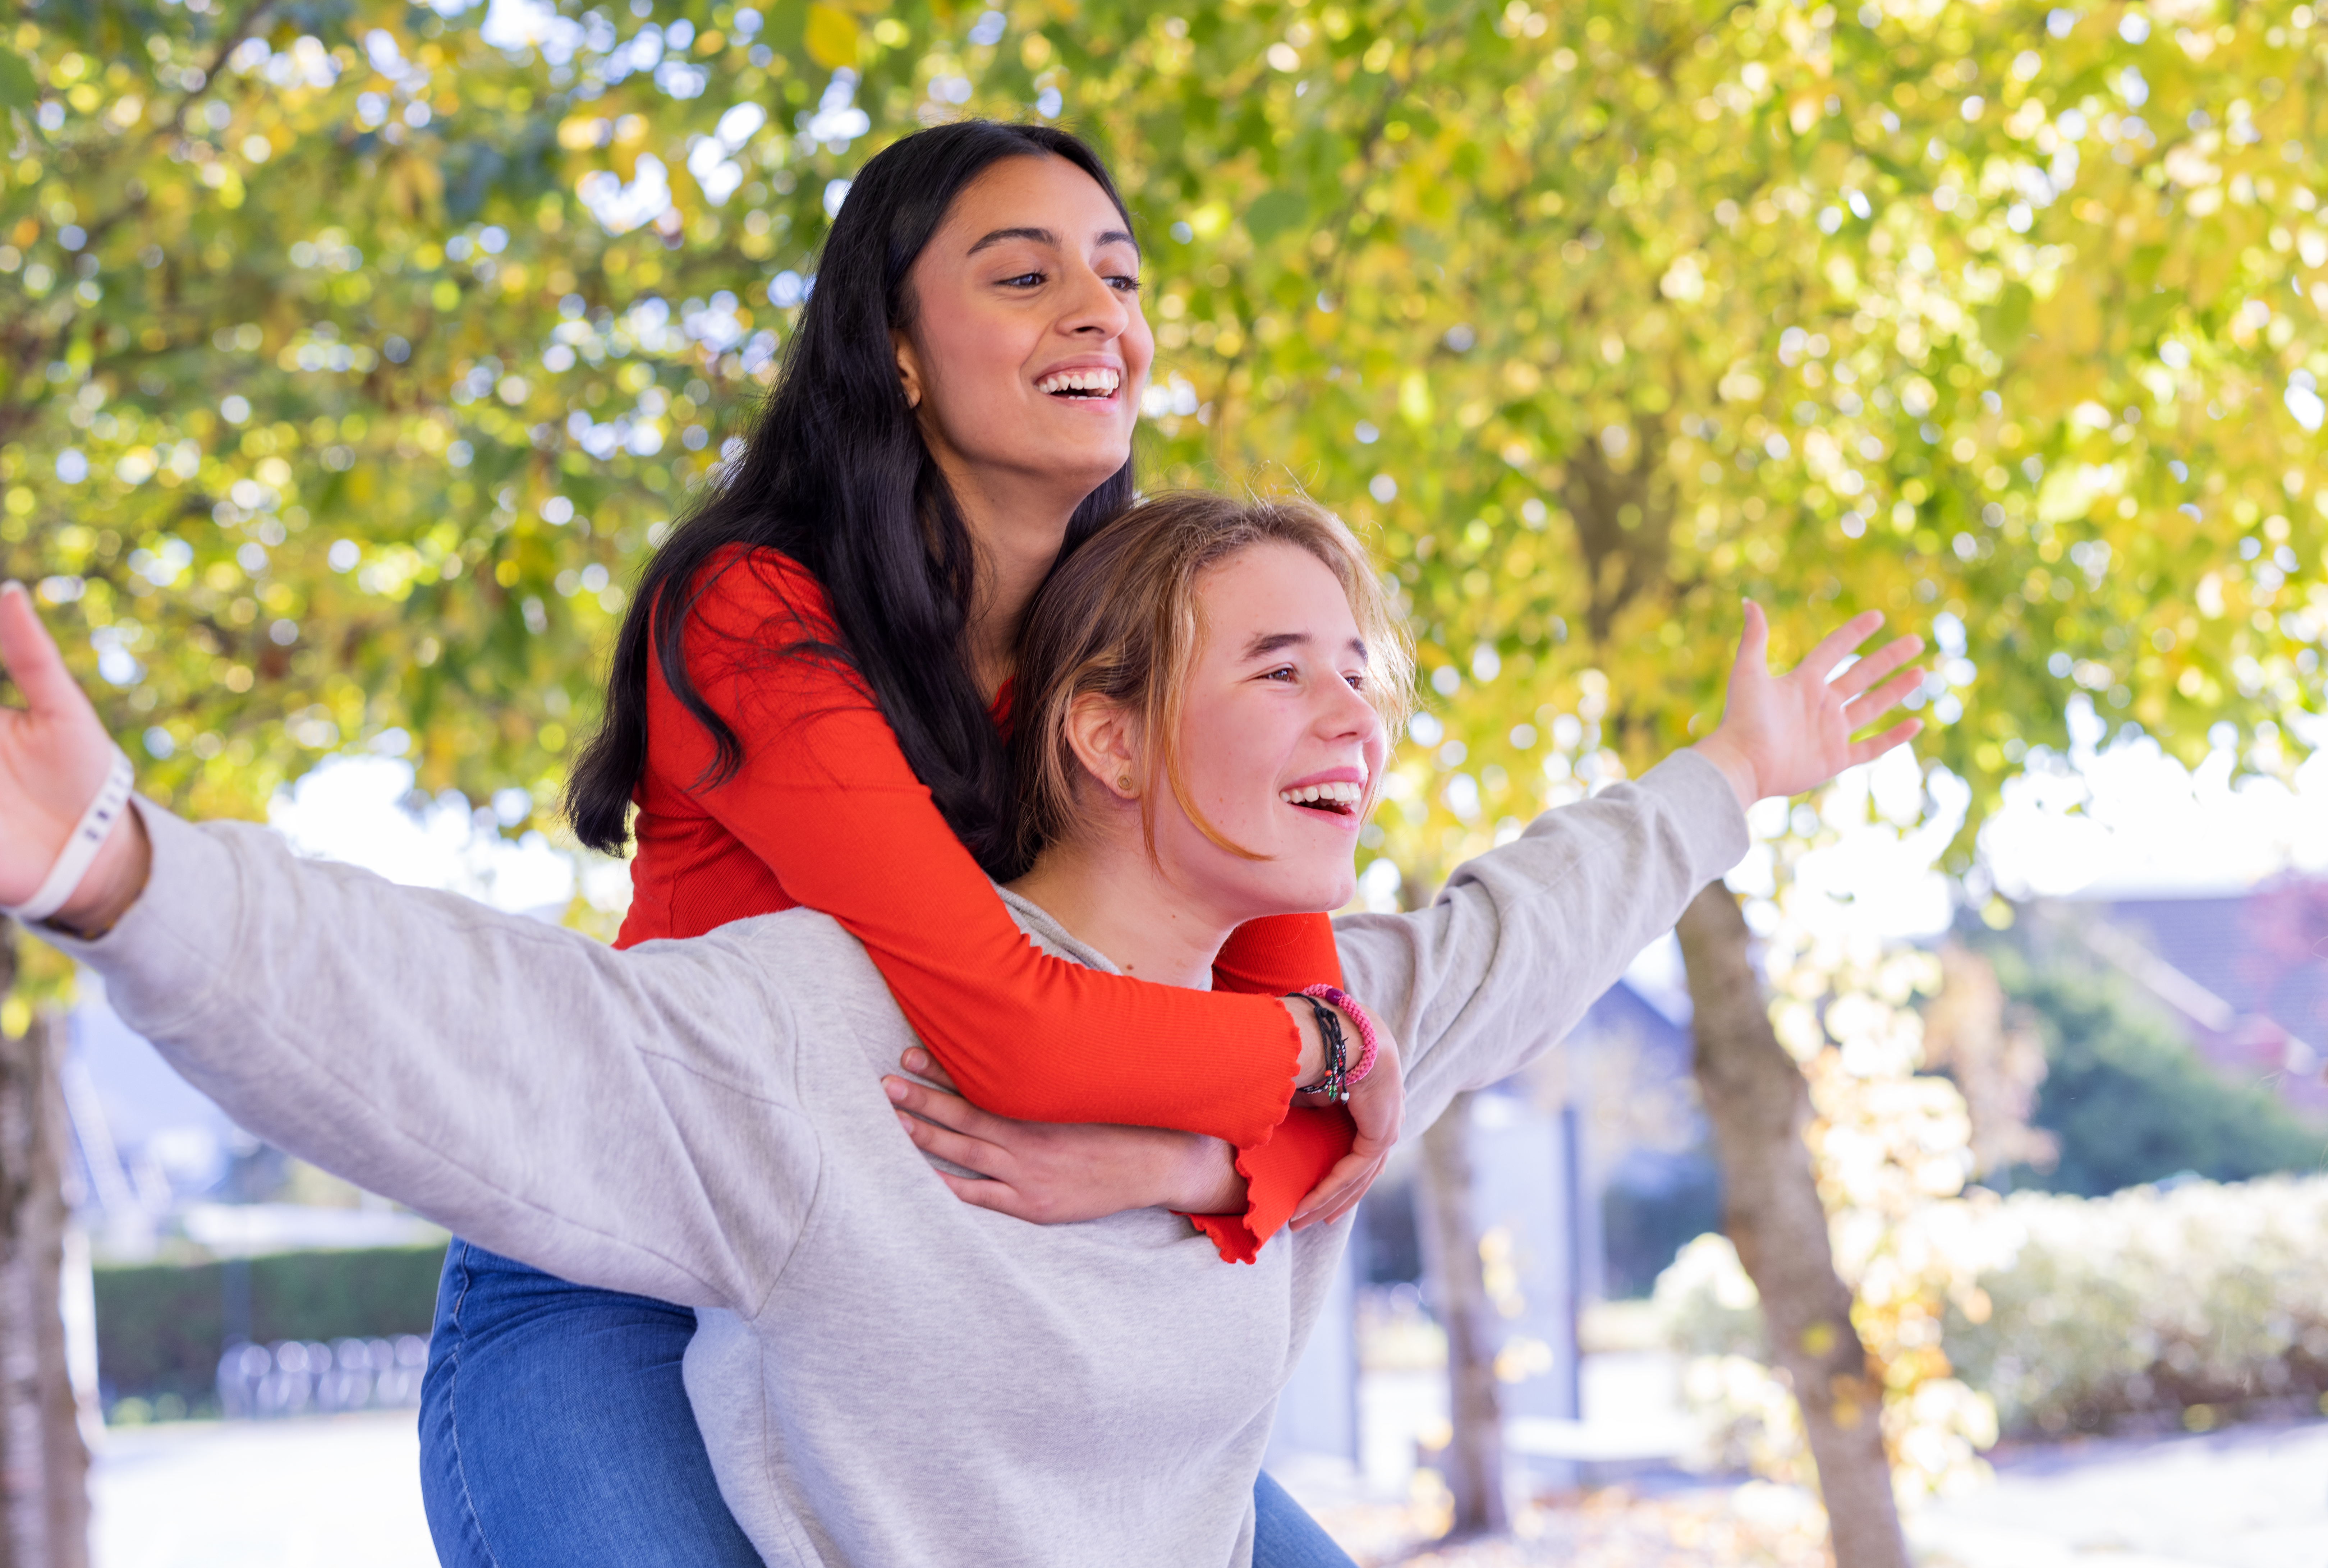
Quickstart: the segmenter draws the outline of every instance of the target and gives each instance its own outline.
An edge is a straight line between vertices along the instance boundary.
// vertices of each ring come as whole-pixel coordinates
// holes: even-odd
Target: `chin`
[[[1118,473],[1130,458],[1129,446],[1110,450],[1062,453],[1055,448],[1039,455],[1029,455],[1020,465],[1022,470],[1041,475],[1047,486],[1056,486],[1061,494],[1072,491],[1078,503]]]
[[[1131,458],[1131,445],[1128,437],[1122,441],[1106,444],[1092,451],[1086,459],[1091,472],[1094,488],[1121,470]]]
[[[1272,901],[1274,914],[1302,915],[1333,912],[1347,907],[1357,895],[1356,875],[1346,871],[1336,877],[1295,879],[1289,885],[1280,884]]]

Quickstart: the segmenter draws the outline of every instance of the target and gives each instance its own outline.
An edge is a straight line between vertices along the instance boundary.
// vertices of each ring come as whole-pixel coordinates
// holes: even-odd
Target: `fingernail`
[[[896,1118],[901,1127],[911,1133],[915,1126],[915,1120],[903,1113],[898,1113]]]
[[[911,1070],[916,1072],[924,1071],[929,1063],[926,1053],[919,1047],[908,1048],[904,1057],[905,1065]]]
[[[895,1103],[903,1103],[908,1092],[908,1085],[905,1081],[895,1078],[884,1078],[883,1084],[887,1096]]]

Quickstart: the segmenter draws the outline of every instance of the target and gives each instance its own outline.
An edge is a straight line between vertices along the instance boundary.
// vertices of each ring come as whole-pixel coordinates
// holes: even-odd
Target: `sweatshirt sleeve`
[[[690,616],[684,640],[690,679],[744,744],[740,769],[707,788],[716,754],[711,735],[672,695],[658,664],[650,674],[650,766],[723,824],[774,872],[790,899],[829,915],[865,945],[912,1027],[968,1099],[992,1113],[1018,1120],[1110,1122],[1177,1128],[1219,1137],[1243,1150],[1265,1143],[1288,1110],[1300,1053],[1300,1033],[1281,1004],[1270,997],[1191,991],[1094,972],[1044,953],[1024,935],[905,760],[884,718],[855,673],[830,657],[784,652],[791,643],[831,637],[820,588],[798,565],[765,550],[733,561],[707,588]]]
[[[1750,846],[1743,813],[1720,772],[1693,753],[1683,751],[1631,782],[1539,816],[1516,840],[1458,867],[1431,907],[1400,915],[1349,915],[1335,921],[1347,986],[1391,1020],[1406,1052],[1407,1126],[1414,1136],[1432,1124],[1457,1093],[1506,1077],[1562,1039],[1645,946],[1672,926],[1698,891],[1735,865]]]
[[[91,943],[40,934],[99,973],[119,1014],[242,1126],[286,1150],[492,1248],[575,1281],[694,1305],[756,1309],[787,1260],[817,1187],[821,1146],[798,1102],[793,1018],[783,988],[782,915],[737,925],[699,942],[652,944],[622,954],[567,930],[335,864],[296,859],[275,833],[246,824],[192,825],[140,802],[154,849],[151,878],[140,900],[115,930]]]

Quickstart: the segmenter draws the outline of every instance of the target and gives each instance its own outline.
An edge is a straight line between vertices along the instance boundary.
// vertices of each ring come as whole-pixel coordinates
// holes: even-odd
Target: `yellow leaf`
[[[1433,403],[1427,378],[1419,371],[1411,371],[1403,379],[1399,391],[1399,408],[1403,418],[1411,424],[1419,427],[1429,423],[1433,415]]]
[[[856,64],[860,34],[856,18],[837,7],[824,5],[810,5],[803,39],[812,60],[830,70],[837,70]]]
[[[1682,303],[1694,303],[1703,298],[1705,293],[1705,282],[1701,269],[1702,258],[1693,251],[1677,258],[1667,269],[1660,282],[1661,292],[1667,297]]]

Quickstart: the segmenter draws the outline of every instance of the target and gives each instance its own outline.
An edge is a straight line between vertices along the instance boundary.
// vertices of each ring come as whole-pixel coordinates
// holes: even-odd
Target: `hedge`
[[[1962,1378],[1994,1397],[2004,1430],[2051,1434],[2109,1428],[2129,1418],[2162,1415],[2201,1430],[2249,1403],[2328,1412],[2328,1178],[2275,1177],[2234,1185],[2190,1180],[2169,1188],[2139,1187],[2099,1200],[2021,1193],[1999,1207],[2014,1261],[1980,1277],[1993,1307],[1985,1323],[1970,1324],[1951,1309],[1943,1341]]]
[[[293,1253],[195,1265],[99,1266],[94,1274],[101,1384],[106,1405],[132,1397],[152,1402],[167,1395],[192,1411],[214,1406],[217,1365],[230,1336],[258,1342],[428,1335],[445,1246]],[[247,1281],[247,1301],[230,1302],[230,1292],[240,1295]]]
[[[2199,1431],[2243,1413],[2328,1413],[2328,1178],[2276,1176],[2232,1185],[2196,1180],[2136,1188],[2101,1198],[2026,1192],[1972,1207],[1978,1245],[1999,1260],[1977,1276],[1990,1310],[1977,1325],[1949,1308],[1940,1346],[1962,1382],[1992,1399],[2003,1431],[2029,1438],[2176,1423]],[[1726,1357],[1766,1357],[1757,1295],[1723,1237],[1694,1241],[1660,1281],[1657,1298],[1670,1345],[1709,1364]]]

